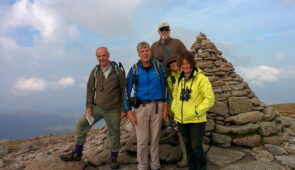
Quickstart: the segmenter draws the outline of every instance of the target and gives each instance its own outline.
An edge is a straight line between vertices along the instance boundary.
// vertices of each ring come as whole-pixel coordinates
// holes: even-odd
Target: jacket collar
[[[142,65],[141,58],[139,61],[138,59],[137,65],[143,68],[144,68]],[[150,59],[149,61],[150,63],[150,68],[153,64],[152,60],[153,61],[154,60]]]
[[[189,78],[189,79],[193,78],[197,76],[198,72],[202,72],[200,71],[199,70],[197,67],[194,67],[192,72]],[[184,79],[184,73],[185,72],[181,71],[179,79],[180,81],[183,77]]]
[[[168,38],[164,40],[164,44],[161,39],[160,37],[159,44],[160,45],[165,45],[170,43],[172,39],[173,38],[169,37]]]
[[[176,72],[171,71],[171,76],[175,77],[179,77],[181,74],[182,70],[179,70],[181,71],[174,73]]]

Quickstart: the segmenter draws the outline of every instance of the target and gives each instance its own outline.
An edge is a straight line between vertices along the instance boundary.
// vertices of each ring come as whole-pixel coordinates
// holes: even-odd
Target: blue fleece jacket
[[[151,63],[150,67],[146,68],[142,67],[140,60],[136,63],[138,72],[138,79],[137,77],[138,84],[135,92],[134,93],[139,100],[148,100],[153,101],[162,100],[168,103],[169,101],[167,94],[167,89],[163,68],[161,63],[159,63],[159,75],[153,63],[153,60],[150,61]],[[129,101],[131,94],[133,85],[134,87],[135,85],[135,78],[132,67],[131,67],[128,73],[128,74],[126,82],[126,93],[124,105],[126,110],[131,110],[131,106],[129,106]]]

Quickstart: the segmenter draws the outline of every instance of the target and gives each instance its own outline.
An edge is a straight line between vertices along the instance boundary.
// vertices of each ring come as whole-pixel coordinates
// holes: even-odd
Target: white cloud
[[[25,0],[20,0],[13,4],[3,18],[3,24],[1,24],[2,32],[10,32],[14,30],[23,29],[23,28],[35,30],[39,32],[41,40],[50,42],[63,41],[67,38],[71,38],[79,36],[78,28],[72,24],[67,24],[66,21],[61,18],[58,13],[55,9],[51,8],[51,6],[54,1],[47,1],[37,0],[33,1]]]
[[[46,89],[46,82],[42,79],[34,77],[32,78],[30,78],[26,79],[22,78],[15,82],[14,87],[16,89],[22,90],[35,91],[42,91]]]
[[[52,83],[52,87],[54,88],[69,87],[74,85],[75,83],[74,79],[71,77],[64,77],[66,78],[61,78],[59,81],[55,82]]]
[[[43,91],[47,89],[55,89],[73,86],[75,85],[75,81],[74,78],[70,77],[61,78],[60,80],[56,81],[47,81],[43,79],[35,77],[31,77],[33,78],[21,78],[17,80],[14,84],[13,91],[12,91],[14,95],[26,95],[30,92],[38,92]]]
[[[263,86],[267,83],[278,82],[278,81],[287,80],[294,80],[295,78],[295,68],[294,66],[290,67],[278,68],[272,67],[265,65],[259,65],[261,66],[251,67],[237,67],[237,72],[248,81],[253,84],[259,86]]]
[[[9,38],[5,37],[0,37],[0,48],[3,49],[12,49],[17,47],[17,45],[15,41]]]
[[[283,71],[283,70],[268,66],[264,65],[259,65],[261,66],[253,67],[237,67],[237,71],[241,74],[241,76],[245,78],[246,80],[255,85],[262,86],[266,83],[269,83],[278,81],[280,79],[280,75]]]

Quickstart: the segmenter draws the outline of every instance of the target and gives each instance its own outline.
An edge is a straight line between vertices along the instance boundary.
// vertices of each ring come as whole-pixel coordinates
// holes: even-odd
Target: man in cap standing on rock
[[[86,108],[85,115],[78,121],[74,138],[76,144],[75,146],[75,150],[67,154],[61,155],[61,159],[65,161],[80,161],[82,156],[83,146],[86,140],[87,133],[95,123],[102,119],[104,119],[107,125],[109,141],[110,141],[109,149],[111,152],[110,159],[111,157],[111,169],[118,169],[119,167],[117,160],[118,151],[119,151],[121,147],[120,138],[120,119],[126,117],[125,110],[123,106],[125,83],[125,75],[124,73],[115,62],[109,60],[110,56],[107,47],[99,47],[96,51],[96,56],[99,63],[91,72],[89,78],[87,85]],[[94,117],[94,122],[90,125],[87,119],[87,117]]]
[[[160,40],[157,41],[153,43],[151,47],[152,55],[152,59],[157,59],[161,62],[163,62],[165,58],[169,57],[173,55],[179,55],[187,50],[185,46],[181,40],[172,38],[170,36],[171,31],[170,26],[167,22],[162,22],[159,24],[158,31],[158,32],[160,36]]]

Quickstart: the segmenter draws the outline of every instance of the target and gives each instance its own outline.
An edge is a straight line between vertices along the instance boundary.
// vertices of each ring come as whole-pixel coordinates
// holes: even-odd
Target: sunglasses
[[[163,27],[162,27],[158,30],[162,32],[165,31],[170,31],[170,28],[167,26]]]
[[[173,63],[178,61],[175,60],[173,60],[169,62],[168,65],[172,64]]]

